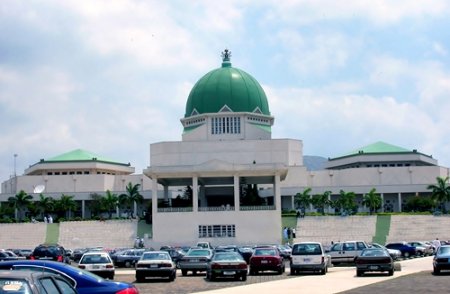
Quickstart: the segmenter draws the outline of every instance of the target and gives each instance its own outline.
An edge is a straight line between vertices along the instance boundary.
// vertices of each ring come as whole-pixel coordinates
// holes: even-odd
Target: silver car
[[[379,248],[387,250],[390,255],[394,260],[398,260],[402,255],[401,251],[400,250],[387,248],[384,246],[380,244],[376,243],[372,243],[371,247],[374,248]]]

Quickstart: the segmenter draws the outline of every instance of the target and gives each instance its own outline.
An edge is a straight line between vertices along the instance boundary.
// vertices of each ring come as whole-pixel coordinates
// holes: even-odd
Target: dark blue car
[[[415,247],[403,242],[400,242],[396,243],[390,243],[385,245],[386,248],[392,249],[396,249],[400,251],[401,251],[403,257],[407,258],[415,256],[418,254],[416,248],[417,247]]]
[[[51,261],[39,260],[18,260],[14,261],[4,261],[0,262],[0,270],[29,270],[44,271],[58,274],[65,277],[72,282],[79,294],[139,294],[138,289],[133,285],[129,283],[106,280],[96,275],[89,272],[64,263]]]

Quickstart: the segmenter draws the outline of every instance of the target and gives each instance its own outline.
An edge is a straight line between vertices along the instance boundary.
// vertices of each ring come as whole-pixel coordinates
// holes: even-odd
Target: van
[[[325,252],[321,243],[319,242],[301,242],[293,244],[291,256],[290,267],[291,276],[303,271],[308,271],[317,272],[324,275],[328,272],[329,256]]]
[[[330,249],[329,254],[331,257],[331,262],[333,265],[337,265],[341,263],[353,263],[355,258],[361,254],[362,250],[369,247],[365,241],[347,241],[343,242],[334,243]]]

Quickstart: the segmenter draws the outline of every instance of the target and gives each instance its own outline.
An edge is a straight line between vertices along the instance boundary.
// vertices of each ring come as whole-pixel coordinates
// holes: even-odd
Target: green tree
[[[55,210],[60,218],[62,216],[70,220],[71,216],[71,212],[77,210],[78,206],[75,200],[74,201],[74,196],[62,194],[60,199],[56,200],[55,203]]]
[[[294,197],[294,202],[296,206],[296,208],[301,208],[302,210],[306,210],[307,206],[309,206],[311,203],[311,197],[310,193],[312,189],[308,187],[301,193],[297,193]]]
[[[427,186],[427,189],[431,190],[431,198],[438,203],[443,212],[446,213],[445,204],[446,202],[450,201],[450,194],[449,177],[441,178],[443,177],[438,177],[436,178],[437,182],[436,184],[432,184]]]
[[[316,209],[323,215],[325,215],[325,209],[331,205],[331,201],[329,199],[330,194],[331,196],[331,191],[326,191],[325,193],[319,194],[314,195],[311,199],[311,202],[315,209]]]
[[[48,197],[44,195],[41,193],[39,196],[39,200],[36,201],[36,205],[40,214],[43,219],[45,215],[46,214],[54,211],[55,206],[55,202],[53,198],[52,197]]]
[[[126,187],[126,193],[120,194],[119,197],[119,202],[120,204],[125,206],[130,210],[132,204],[134,207],[133,211],[135,215],[136,213],[136,207],[138,203],[142,203],[144,200],[143,196],[139,193],[140,184],[137,184],[133,185],[130,181]],[[131,211],[127,211],[128,215],[130,216],[130,212]],[[131,215],[132,218],[134,216],[132,215]]]
[[[374,211],[375,212],[380,208],[382,203],[382,199],[380,195],[377,193],[375,188],[372,188],[368,193],[364,195],[363,199],[362,204],[369,208],[369,214],[372,215]]]
[[[32,196],[28,194],[23,190],[22,190],[14,196],[8,198],[8,202],[10,202],[13,206],[16,212],[15,218],[20,222],[22,219],[22,211],[26,208],[33,198]]]
[[[109,190],[107,190],[105,195],[102,199],[103,204],[103,208],[108,212],[108,216],[110,220],[112,217],[112,213],[115,212],[119,202],[119,197],[117,196],[118,195],[113,193]]]
[[[103,201],[103,196],[97,193],[92,193],[91,195],[90,193],[91,200],[88,205],[91,213],[91,217],[99,216],[102,212],[105,212]]]
[[[356,194],[353,192],[345,192],[344,190],[340,190],[340,195],[338,199],[336,200],[335,205],[340,208],[340,212],[346,215],[350,215],[354,213],[357,209],[357,205],[355,202]]]

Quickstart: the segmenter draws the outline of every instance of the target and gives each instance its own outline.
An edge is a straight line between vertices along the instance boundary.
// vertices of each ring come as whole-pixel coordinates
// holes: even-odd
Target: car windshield
[[[8,293],[15,294],[13,293],[28,294],[32,294],[32,292],[29,285],[27,281],[23,279],[11,278],[0,278],[0,293]]]
[[[255,249],[254,255],[265,256],[273,256],[277,255],[276,252],[276,250],[271,248],[258,248],[260,249]]]
[[[90,255],[85,255],[83,256],[81,262],[80,260],[80,264],[98,264],[111,263],[111,262],[108,256],[100,254],[88,254]]]
[[[321,255],[322,253],[322,251],[319,244],[297,244],[299,245],[294,245],[294,247],[292,253],[294,255]]]
[[[218,253],[214,255],[213,260],[216,261],[224,261],[222,260],[231,261],[243,261],[242,256],[241,258],[240,254],[229,252],[231,253]]]
[[[151,252],[147,253],[144,253],[142,257],[142,260],[170,260],[170,258],[169,254],[165,253]]]
[[[386,250],[380,249],[369,249],[367,250],[363,250],[361,254],[361,256],[388,256],[388,252],[387,254]]]
[[[442,246],[439,248],[439,252],[437,253],[442,254],[450,254],[450,246]]]
[[[192,250],[188,252],[187,256],[206,256],[210,255],[210,251],[208,250]]]

